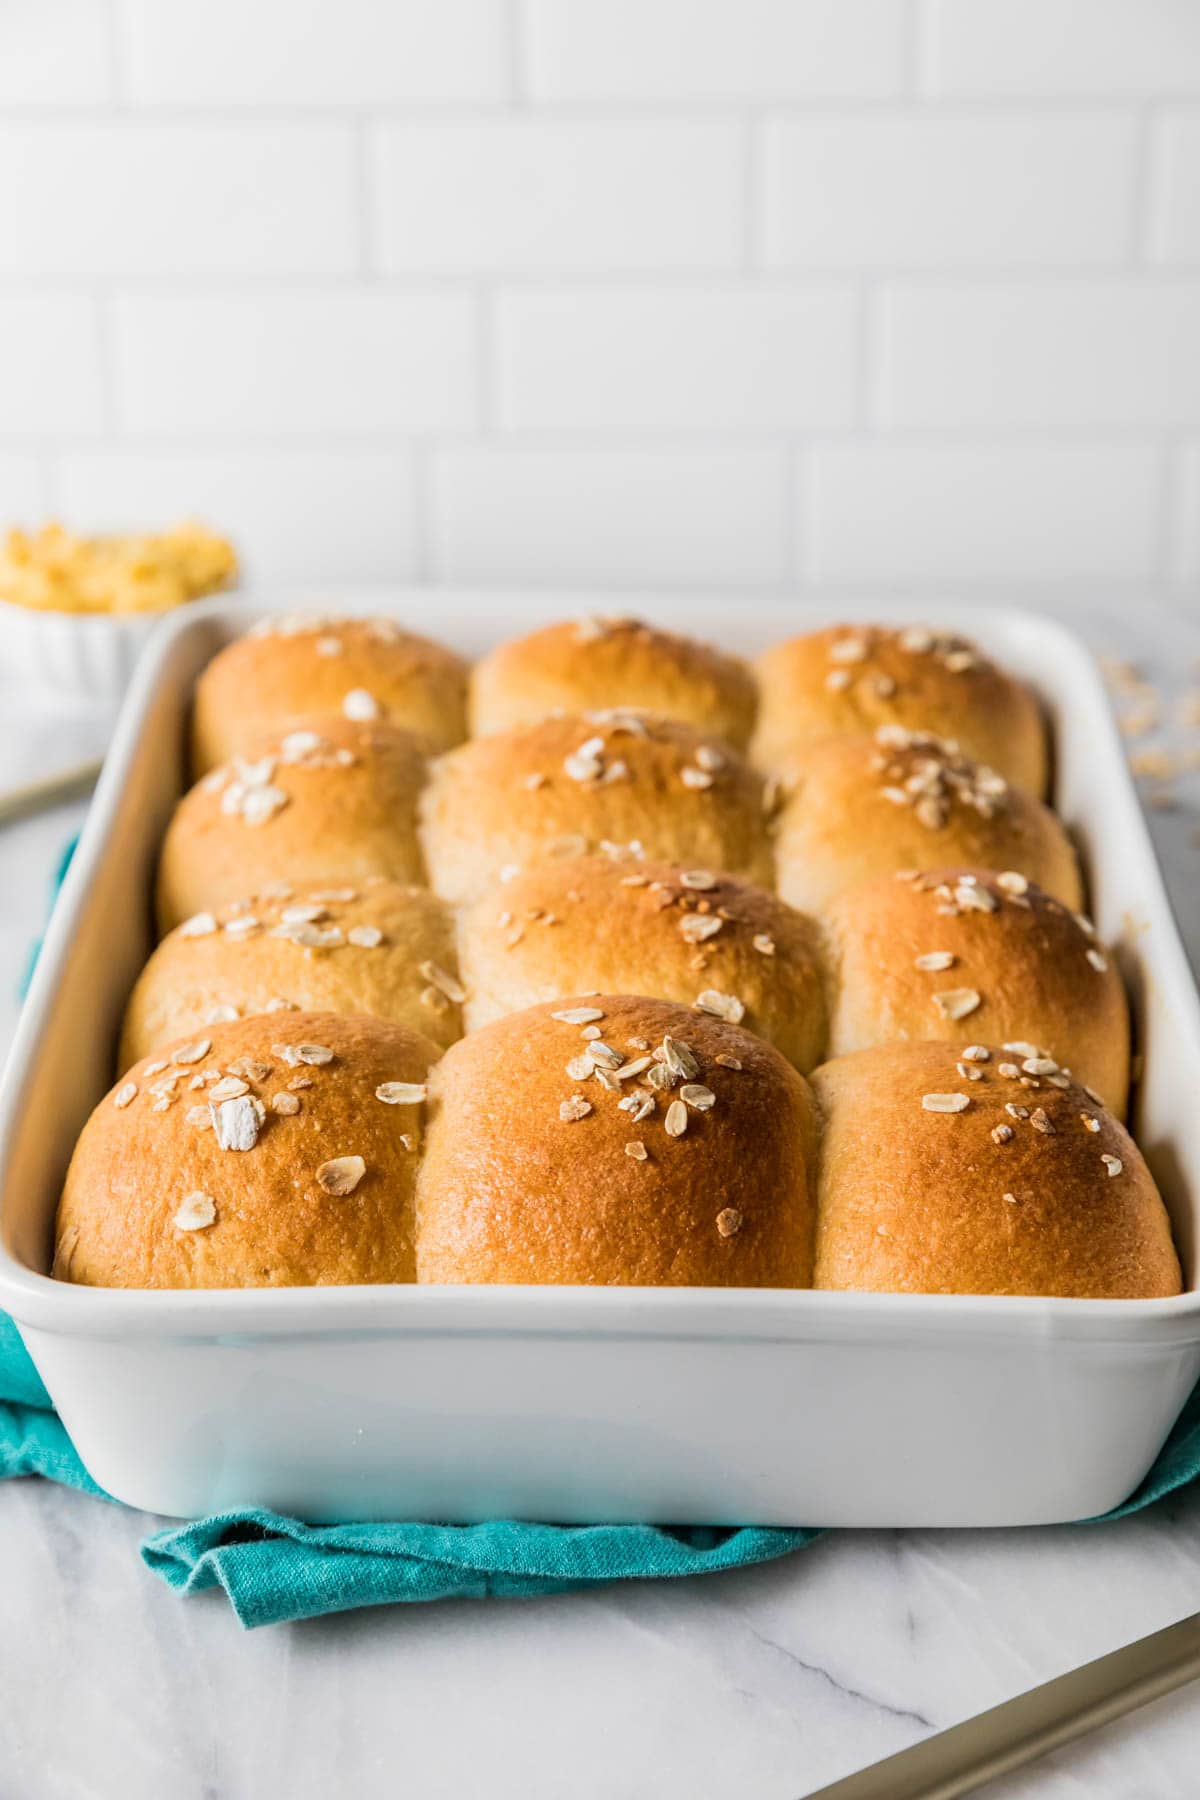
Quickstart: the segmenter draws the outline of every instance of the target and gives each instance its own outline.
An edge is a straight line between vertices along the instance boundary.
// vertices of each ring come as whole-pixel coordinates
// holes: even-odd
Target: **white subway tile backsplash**
[[[284,582],[401,576],[760,588],[1028,584],[1060,593],[1152,580],[1200,606],[1200,0],[420,0],[0,0],[0,522],[59,505],[82,524],[132,524],[199,510],[237,533],[253,571]]]
[[[27,436],[37,438],[94,434],[102,430],[102,363],[97,303],[83,296],[50,292],[37,295],[0,294],[0,437]]]
[[[463,292],[322,291],[315,292],[186,294],[134,293],[119,296],[114,312],[119,425],[135,433],[226,435],[407,432],[468,428],[478,422],[480,385],[477,303]]]
[[[0,106],[87,105],[111,99],[110,18],[108,0],[4,0],[0,8]]]
[[[131,98],[143,105],[387,105],[405,102],[493,100],[506,91],[505,0],[323,0],[119,0]]]
[[[1178,452],[1174,480],[1175,517],[1171,548],[1171,574],[1178,581],[1189,584],[1193,604],[1200,605],[1200,441],[1183,446]]]
[[[565,288],[506,293],[499,302],[495,334],[500,425],[517,430],[586,431],[762,431],[845,426],[853,421],[857,402],[859,319],[858,298],[848,286],[829,285],[809,289],[652,287]]]
[[[54,506],[72,525],[84,529],[153,527],[188,517],[202,518],[229,532],[242,550],[250,581],[295,583],[301,590],[329,582],[412,577],[417,561],[411,458],[402,451],[341,448],[318,450],[180,450],[165,448],[130,451],[112,449],[67,453],[58,460],[54,481]]]
[[[1133,238],[1137,130],[1132,116],[1058,113],[1054,116],[975,117],[957,110],[950,115],[848,116],[783,120],[765,125],[762,153],[764,259],[769,266],[910,267],[1103,264],[1127,255]]]
[[[48,506],[48,486],[41,460],[33,454],[0,449],[0,519],[5,527],[19,524],[31,528],[42,522]]]
[[[1166,118],[1159,124],[1153,150],[1153,182],[1150,214],[1153,255],[1162,262],[1200,266],[1200,111]]]
[[[1102,282],[1071,280],[968,286],[935,282],[899,284],[884,296],[880,412],[889,427],[1058,429],[1200,425],[1200,281],[1125,279]]]
[[[569,272],[577,270],[684,269],[730,266],[738,258],[742,213],[738,128],[726,122],[549,120],[510,119],[496,121],[384,124],[377,129],[373,177],[380,262],[386,270]]]
[[[909,15],[906,0],[524,0],[530,88],[536,98],[557,101],[777,100],[810,96],[872,96],[898,92],[904,83]]]
[[[647,582],[758,586],[778,583],[785,574],[786,505],[783,457],[771,451],[726,449],[654,450],[633,443],[618,449],[471,447],[444,450],[434,459],[430,484],[433,570],[440,579],[627,586]]]
[[[358,198],[353,140],[348,128],[323,124],[136,123],[0,123],[0,273],[59,275],[326,273],[351,269],[358,254]]]
[[[1157,572],[1161,460],[1155,449],[1137,445],[906,446],[831,446],[813,451],[800,483],[800,538],[806,575],[824,582],[932,583],[1101,580],[1116,582],[1148,579]]]
[[[927,71],[931,90],[937,94],[1000,95],[1174,95],[1200,92],[1200,23],[1192,0],[931,0],[927,16]]]

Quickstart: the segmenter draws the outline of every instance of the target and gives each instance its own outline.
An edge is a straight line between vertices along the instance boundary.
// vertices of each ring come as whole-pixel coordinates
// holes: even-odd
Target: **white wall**
[[[1200,580],[1200,5],[1194,0],[0,0],[0,518],[58,512],[74,523],[133,523],[197,511],[234,530],[264,578],[409,577],[715,585],[724,588],[1162,593],[1189,605]]]

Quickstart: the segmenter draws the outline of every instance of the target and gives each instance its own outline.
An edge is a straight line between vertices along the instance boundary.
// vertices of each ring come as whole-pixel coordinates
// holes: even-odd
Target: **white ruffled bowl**
[[[165,614],[161,611],[122,614],[65,612],[30,608],[0,599],[0,676],[7,682],[15,679],[82,700],[113,707],[121,700],[143,647]]]

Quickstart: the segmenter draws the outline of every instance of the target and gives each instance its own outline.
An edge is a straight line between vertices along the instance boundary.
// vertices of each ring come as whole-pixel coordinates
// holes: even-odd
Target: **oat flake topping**
[[[689,1083],[682,1086],[679,1091],[679,1098],[689,1106],[698,1111],[708,1111],[715,1105],[716,1095],[712,1090],[701,1084]]]
[[[669,1136],[675,1138],[681,1137],[686,1132],[688,1123],[688,1115],[687,1108],[682,1100],[678,1099],[672,1101],[667,1111],[664,1123],[664,1128]]]
[[[387,1105],[418,1105],[426,1100],[428,1092],[427,1084],[397,1081],[391,1081],[380,1084],[375,1091],[375,1097]]]
[[[215,1201],[211,1195],[201,1190],[197,1190],[188,1194],[179,1207],[174,1217],[174,1224],[177,1230],[189,1231],[207,1228],[215,1222],[216,1216]]]
[[[361,688],[356,688],[348,691],[344,697],[342,706],[343,716],[354,722],[368,722],[378,718],[381,710],[378,702],[368,690]]]
[[[368,925],[358,925],[350,928],[346,934],[347,942],[355,947],[366,948],[372,948],[379,947],[383,941],[383,934],[379,927]]]
[[[679,929],[686,941],[695,944],[702,943],[721,932],[724,921],[715,914],[687,913],[679,919]]]
[[[210,1102],[210,1109],[217,1142],[222,1150],[246,1152],[252,1150],[257,1143],[260,1127],[265,1115],[265,1109],[260,1101],[246,1093],[217,1103]]]
[[[271,1046],[272,1054],[279,1056],[291,1068],[301,1063],[313,1066],[325,1065],[333,1061],[334,1055],[332,1050],[324,1046],[306,1043],[299,1044],[276,1044]]]
[[[689,789],[701,791],[711,788],[713,784],[713,775],[702,768],[685,765],[680,772],[680,779],[683,785]]]
[[[669,1035],[664,1035],[661,1048],[664,1063],[671,1074],[678,1078],[692,1079],[699,1074],[699,1065],[690,1047]]]
[[[218,1103],[245,1095],[249,1091],[247,1082],[236,1075],[230,1074],[219,1079],[212,1087],[210,1093],[210,1101]]]
[[[338,1197],[344,1197],[353,1192],[365,1174],[365,1161],[360,1155],[348,1155],[330,1159],[319,1166],[316,1172],[316,1180],[325,1192]]]
[[[977,991],[968,987],[961,987],[935,992],[932,997],[933,1004],[942,1017],[951,1020],[958,1020],[977,1010],[981,1003],[981,997]]]
[[[182,938],[189,938],[210,935],[216,932],[218,928],[217,920],[211,912],[203,912],[193,915],[178,927],[177,935]]]
[[[728,995],[714,989],[706,989],[701,992],[694,1003],[697,1009],[735,1025],[740,1023],[745,1015],[745,1004],[736,996]]]
[[[420,964],[418,971],[425,981],[434,987],[453,1003],[460,1004],[467,999],[466,991],[456,978],[429,960]]]

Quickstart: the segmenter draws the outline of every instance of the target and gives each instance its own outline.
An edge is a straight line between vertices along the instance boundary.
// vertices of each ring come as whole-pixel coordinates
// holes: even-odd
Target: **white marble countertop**
[[[683,1800],[795,1800],[840,1775],[1200,1607],[1200,1491],[1116,1524],[1018,1531],[833,1533],[794,1557],[744,1572],[535,1601],[400,1606],[245,1634],[217,1593],[180,1601],[141,1566],[136,1543],[157,1522],[33,1480],[0,1484],[0,1793],[28,1800],[309,1797],[396,1795],[527,1800]],[[999,1800],[1195,1800],[1200,1688],[1173,1696],[989,1791]],[[12,1035],[17,977],[40,921],[53,866],[82,809],[72,808],[0,832],[0,1043]],[[0,784],[87,753],[96,724],[36,695],[0,694]],[[1200,630],[1163,616],[1094,620],[1090,641],[1137,657],[1152,676],[1183,687],[1200,651]],[[1200,816],[1200,778],[1177,783],[1183,805],[1152,820],[1194,961],[1200,962],[1200,851],[1190,842]]]

